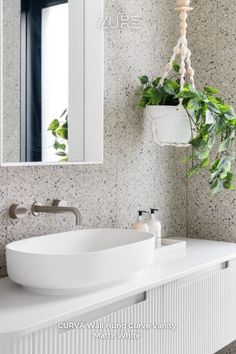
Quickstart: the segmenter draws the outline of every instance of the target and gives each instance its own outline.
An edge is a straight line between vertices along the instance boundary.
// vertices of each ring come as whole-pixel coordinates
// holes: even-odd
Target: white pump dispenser
[[[151,210],[149,222],[148,220],[147,224],[149,228],[149,232],[153,234],[155,236],[156,240],[156,247],[161,247],[161,225],[160,221],[157,220],[155,212],[159,210],[158,209],[152,208]]]

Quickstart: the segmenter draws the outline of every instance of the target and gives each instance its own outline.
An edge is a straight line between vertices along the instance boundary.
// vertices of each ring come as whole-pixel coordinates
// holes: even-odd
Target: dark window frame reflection
[[[42,78],[41,80],[42,72],[41,68],[42,66],[41,60],[42,54],[42,9],[47,7],[59,5],[68,2],[68,0],[21,0],[21,162],[42,162],[42,145],[41,141],[42,127]]]

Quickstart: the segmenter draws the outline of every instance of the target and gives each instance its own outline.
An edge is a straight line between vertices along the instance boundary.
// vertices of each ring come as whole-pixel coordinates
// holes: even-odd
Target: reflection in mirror
[[[68,55],[69,51],[68,44],[68,2],[65,0],[43,0],[39,1],[29,0],[21,0],[21,85],[22,89],[21,94],[21,144],[20,149],[21,161],[66,161],[68,152],[68,116],[67,112],[68,104]]]
[[[98,0],[95,5],[92,0],[83,1],[71,0],[13,0],[13,4],[6,0],[3,9],[3,60],[2,64],[3,80],[3,107],[2,111],[1,132],[2,141],[1,162],[7,164],[35,162],[45,163],[88,162],[102,162],[103,134],[103,47],[102,30],[97,27],[98,19],[102,14],[102,0]],[[89,85],[92,81],[95,98],[93,108],[88,101]]]

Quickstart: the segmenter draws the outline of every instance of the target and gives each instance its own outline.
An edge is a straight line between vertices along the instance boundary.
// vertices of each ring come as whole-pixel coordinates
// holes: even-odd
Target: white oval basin
[[[31,238],[14,242],[7,245],[6,249],[7,263],[7,269],[9,277],[12,281],[35,290],[42,292],[83,289],[84,290],[127,278],[135,275],[146,268],[153,262],[155,247],[155,239],[152,234],[130,230],[102,229],[95,229],[91,230],[81,230],[49,235]]]

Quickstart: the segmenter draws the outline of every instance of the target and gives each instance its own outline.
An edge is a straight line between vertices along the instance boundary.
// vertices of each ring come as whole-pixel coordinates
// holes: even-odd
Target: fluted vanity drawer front
[[[146,295],[141,294],[141,301],[135,304],[124,307],[110,314],[100,318],[92,322],[94,325],[94,329],[88,329],[88,328],[77,330],[73,330],[59,335],[61,341],[59,346],[61,350],[58,354],[137,354],[141,354],[145,353],[143,350],[143,340],[142,339],[129,338],[130,334],[134,335],[141,331],[129,329],[129,325],[133,323],[142,323],[146,322],[147,310],[147,302]]]
[[[153,328],[145,334],[145,345],[146,353],[151,354],[161,353],[162,354],[212,354],[224,347],[236,338],[236,260],[231,260],[208,268],[203,271],[195,273],[191,275],[154,289],[147,293],[147,314],[146,318],[152,323],[166,324],[169,329],[155,330]]]
[[[211,269],[205,274],[196,274],[195,277],[180,279],[177,283],[177,319],[178,333],[176,345],[179,351],[175,353],[188,354],[212,354],[224,347],[236,338],[236,260],[223,263],[217,269]]]
[[[49,327],[18,339],[11,341],[5,349],[4,354],[122,354],[142,354],[173,353],[175,341],[173,339],[176,332],[172,329],[166,330],[157,328],[159,324],[163,323],[168,324],[167,322],[172,323],[174,318],[172,314],[175,313],[175,306],[173,306],[173,300],[176,294],[176,282],[171,283],[111,305],[110,309],[107,307],[90,314],[76,318],[71,318],[67,323],[85,323],[85,328],[65,330],[60,329],[57,325]],[[110,310],[110,314],[92,320],[93,316],[97,316],[108,311]],[[92,328],[86,327],[86,320]]]
[[[129,333],[136,333],[141,331],[128,330],[129,323],[145,323],[147,314],[147,302],[146,293],[141,293],[119,302],[113,304],[92,312],[66,321],[66,323],[72,323],[79,324],[80,328],[68,329],[64,330],[58,327],[58,324],[41,330],[28,335],[17,338],[6,343],[0,347],[0,354],[112,354],[144,354],[143,349],[142,340],[129,339]],[[126,329],[122,326],[126,325]]]

